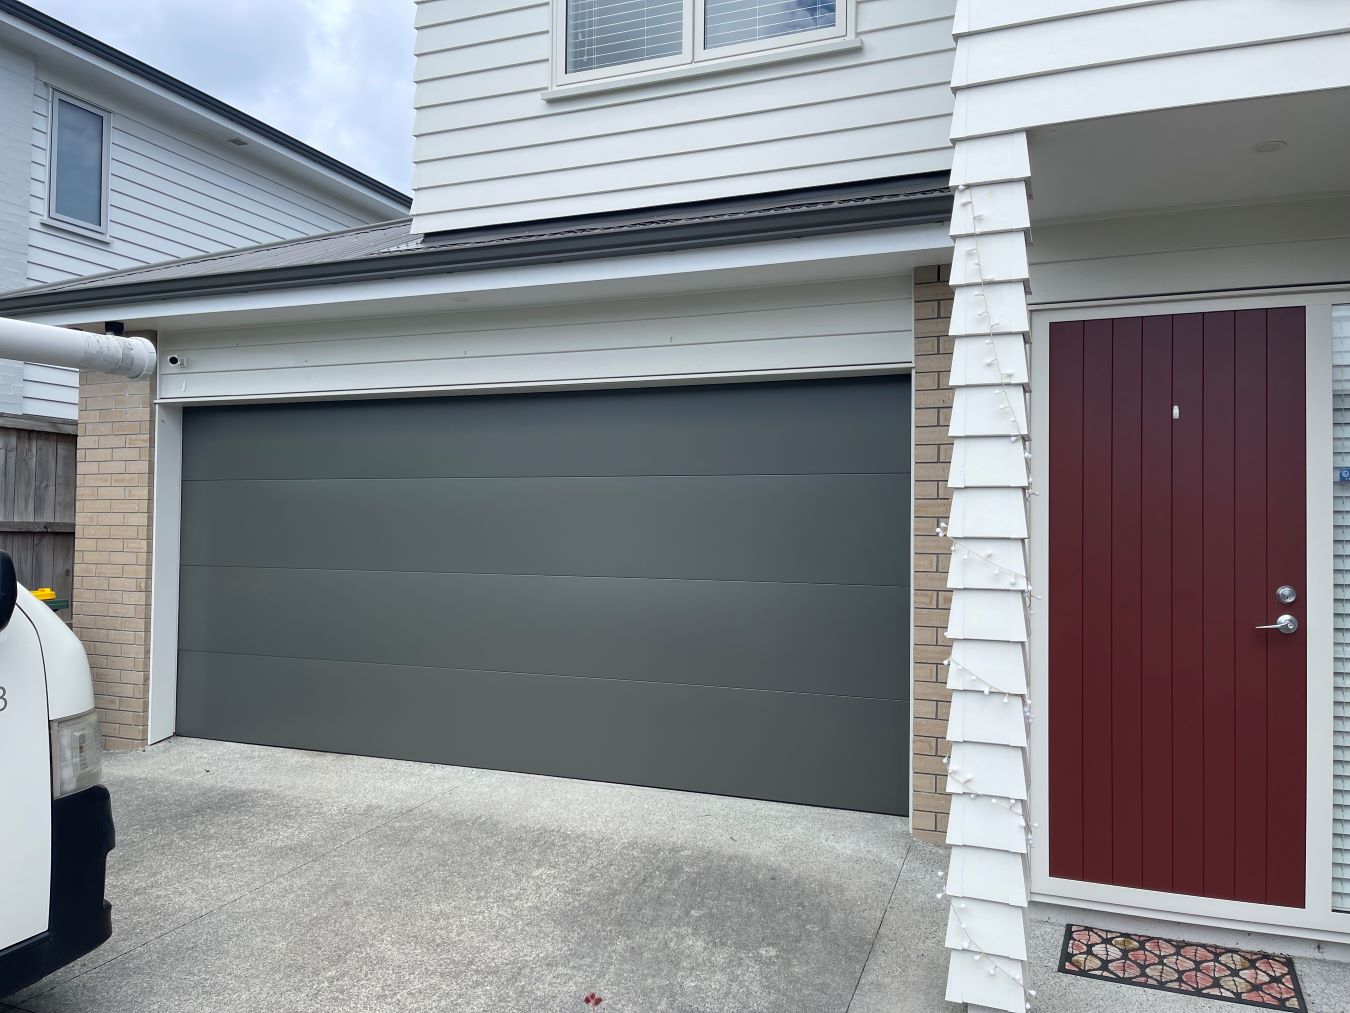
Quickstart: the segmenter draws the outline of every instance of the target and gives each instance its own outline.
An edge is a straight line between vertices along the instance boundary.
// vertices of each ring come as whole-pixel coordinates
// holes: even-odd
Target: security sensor
[[[186,356],[179,354],[169,354],[166,358],[167,364],[172,367],[182,367],[186,366],[187,362]]]

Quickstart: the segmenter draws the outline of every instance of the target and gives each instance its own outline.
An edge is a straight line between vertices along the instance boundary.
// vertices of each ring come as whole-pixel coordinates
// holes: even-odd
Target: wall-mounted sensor
[[[182,367],[186,366],[187,362],[186,356],[174,353],[167,356],[166,359],[167,364],[172,367]]]

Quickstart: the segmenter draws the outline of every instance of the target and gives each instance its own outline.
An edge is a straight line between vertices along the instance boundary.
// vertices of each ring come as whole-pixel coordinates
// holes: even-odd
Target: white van
[[[115,844],[109,792],[101,783],[101,741],[88,660],[77,637],[47,606],[18,585],[12,559],[0,551],[0,999],[98,947],[111,935],[111,907],[104,898],[106,856]]]

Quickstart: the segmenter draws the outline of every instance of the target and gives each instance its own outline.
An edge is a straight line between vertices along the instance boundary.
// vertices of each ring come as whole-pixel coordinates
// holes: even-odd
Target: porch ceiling
[[[1346,129],[1350,90],[1340,89],[1150,112],[1041,128],[1030,135],[1032,214],[1034,222],[1107,216],[1174,207],[1271,200],[1350,191],[1350,130]],[[1266,153],[1252,151],[1253,146],[1272,141],[1285,142],[1283,149]]]

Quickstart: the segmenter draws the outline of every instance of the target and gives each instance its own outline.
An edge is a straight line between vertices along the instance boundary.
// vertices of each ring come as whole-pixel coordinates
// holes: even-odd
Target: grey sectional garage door
[[[594,392],[188,409],[185,414],[178,733],[195,736],[588,778],[895,813],[907,806],[909,381],[887,378]]]

